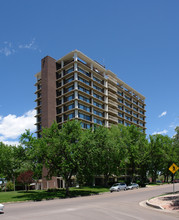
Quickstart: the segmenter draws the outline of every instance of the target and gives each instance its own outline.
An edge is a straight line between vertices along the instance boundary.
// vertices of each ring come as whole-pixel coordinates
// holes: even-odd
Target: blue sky
[[[147,134],[159,133],[169,135],[171,138],[174,134],[174,128],[179,125],[179,38],[179,0],[152,0],[148,1],[138,0],[112,0],[108,1],[100,0],[91,1],[73,0],[60,1],[54,0],[49,1],[35,0],[27,1],[21,0],[15,1],[11,0],[1,1],[0,14],[0,77],[1,82],[0,91],[0,141],[11,144],[17,142],[20,134],[28,128],[33,132],[35,131],[34,121],[35,93],[35,74],[41,69],[41,60],[44,56],[48,55],[58,59],[74,49],[78,49],[91,58],[103,64],[121,79],[146,97],[146,120]]]

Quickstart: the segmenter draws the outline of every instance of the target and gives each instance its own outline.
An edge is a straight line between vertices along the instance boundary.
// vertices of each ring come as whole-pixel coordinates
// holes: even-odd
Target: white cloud
[[[21,134],[25,132],[26,129],[30,129],[32,133],[33,132],[34,132],[36,128],[34,124],[35,124],[36,120],[34,116],[35,116],[36,112],[35,110],[31,110],[21,116],[18,116],[10,114],[4,117],[0,116],[0,141],[6,142],[9,143],[13,140],[13,143],[17,141],[16,140]]]
[[[21,144],[17,141],[3,141],[3,143],[7,145],[16,146],[20,145]]]
[[[29,49],[36,50],[37,48],[35,45],[35,38],[33,38],[31,42],[27,44],[23,44],[25,45],[21,44],[20,43],[19,48],[22,49]]]
[[[8,56],[14,53],[15,53],[15,49],[12,47],[12,43],[10,42],[5,41],[3,44],[4,44],[2,48],[0,48],[0,53],[6,56]]]
[[[8,56],[14,54],[16,51],[17,53],[19,49],[27,49],[36,50],[40,52],[41,52],[41,51],[37,45],[35,39],[34,37],[30,43],[23,44],[19,44],[14,47],[13,48],[13,44],[11,42],[5,41],[2,43],[2,46],[0,46],[0,54],[2,54],[6,56]]]
[[[167,134],[168,132],[168,130],[164,129],[163,131],[155,132],[152,133],[152,135],[159,134]]]
[[[165,116],[167,113],[167,111],[162,112],[158,117],[160,117],[158,118]]]

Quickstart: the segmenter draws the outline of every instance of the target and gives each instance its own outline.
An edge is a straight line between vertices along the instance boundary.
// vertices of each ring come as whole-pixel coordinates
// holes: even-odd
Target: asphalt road
[[[127,191],[123,191],[111,193],[105,193],[101,195],[85,197],[81,197],[69,199],[57,199],[49,201],[33,202],[13,203],[5,204],[4,213],[0,215],[0,220],[60,220],[125,220],[173,220],[179,219],[179,214],[168,213],[151,208],[147,207],[140,206],[139,203],[152,197],[160,195],[166,193],[173,191],[172,184],[169,185],[157,186],[149,188],[144,188]],[[175,190],[179,192],[179,183],[175,185]]]

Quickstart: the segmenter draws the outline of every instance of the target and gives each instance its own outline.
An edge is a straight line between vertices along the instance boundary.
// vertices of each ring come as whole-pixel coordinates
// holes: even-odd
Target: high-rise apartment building
[[[127,126],[133,124],[145,131],[145,97],[121,80],[112,72],[97,62],[91,59],[78,50],[74,50],[58,60],[56,60],[48,56],[42,59],[41,67],[41,71],[36,74],[37,81],[36,84],[37,89],[36,91],[37,99],[35,100],[37,104],[36,108],[37,112],[36,119],[37,117],[37,134],[39,138],[42,127],[50,127],[52,123],[56,120],[60,127],[66,120],[78,119],[80,120],[83,128],[93,128],[95,124],[109,127],[113,124],[121,123]]]
[[[95,124],[98,125],[103,125],[107,127],[120,123],[127,126],[133,124],[141,128],[145,133],[145,97],[121,80],[112,72],[97,62],[91,59],[78,50],[74,50],[60,59],[56,60],[48,56],[42,59],[40,72],[36,74],[37,81],[35,85],[37,88],[36,92],[37,98],[36,97],[37,123],[37,135],[39,138],[42,127],[50,127],[53,122],[56,120],[60,127],[67,120],[79,119],[83,128],[93,128]],[[50,180],[46,180],[47,170],[44,166],[42,178],[41,188],[63,188],[65,183],[61,177],[54,177]]]

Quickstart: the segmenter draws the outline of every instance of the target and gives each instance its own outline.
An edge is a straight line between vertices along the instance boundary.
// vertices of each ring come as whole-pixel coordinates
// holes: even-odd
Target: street
[[[4,213],[0,215],[1,220],[48,220],[50,219],[55,220],[59,219],[68,220],[117,220],[115,219],[122,220],[173,220],[179,218],[179,213],[176,214],[163,212],[152,208],[140,206],[139,203],[152,197],[167,193],[173,191],[173,184],[168,185],[156,186],[148,188],[142,188],[133,190],[123,191],[111,193],[105,193],[100,195],[94,196],[73,198],[69,199],[57,199],[49,201],[33,202],[13,203],[5,204]],[[179,182],[175,186],[175,190],[179,192]]]

